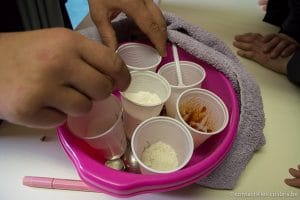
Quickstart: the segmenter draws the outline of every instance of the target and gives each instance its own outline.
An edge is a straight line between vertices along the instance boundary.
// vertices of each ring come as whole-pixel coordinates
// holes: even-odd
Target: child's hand
[[[285,183],[290,186],[296,187],[300,188],[300,165],[298,165],[298,169],[291,168],[290,167],[289,172],[294,178],[285,179]]]
[[[253,60],[261,65],[274,71],[279,73],[286,74],[287,74],[287,65],[293,54],[289,57],[283,58],[285,57],[278,56],[276,59],[271,57],[271,52],[269,53],[265,53],[264,51],[265,43],[263,42],[264,38],[265,37],[260,34],[256,33],[246,33],[244,34],[235,36],[235,40],[233,44],[233,45],[239,49],[237,52],[240,56]]]
[[[274,59],[280,56],[283,57],[288,57],[294,53],[296,49],[299,45],[297,41],[287,35],[286,35],[282,33],[274,33],[266,35],[265,34],[263,41],[265,43],[263,48],[263,52],[265,53],[269,53],[271,58]]]

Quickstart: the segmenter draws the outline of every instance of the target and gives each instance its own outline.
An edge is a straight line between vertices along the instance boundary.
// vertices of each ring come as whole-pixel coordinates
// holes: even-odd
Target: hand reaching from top
[[[161,11],[155,3],[151,0],[89,0],[89,2],[91,17],[98,29],[100,35],[105,45],[106,45],[114,50],[117,48],[117,42],[116,35],[113,28],[111,24],[111,20],[115,18],[120,12],[124,12],[127,16],[131,17],[140,29],[147,35],[158,51],[162,56],[166,55],[166,42],[167,38],[166,23]]]

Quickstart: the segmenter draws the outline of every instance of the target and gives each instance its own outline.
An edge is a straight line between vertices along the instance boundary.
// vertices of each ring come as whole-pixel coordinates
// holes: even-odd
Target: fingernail
[[[289,181],[290,180],[286,178],[285,180],[284,178],[284,181],[287,185]]]
[[[160,48],[159,53],[162,57],[166,57],[167,55],[166,45],[161,49]]]
[[[167,55],[167,53],[166,48],[162,53],[162,57],[166,57]]]

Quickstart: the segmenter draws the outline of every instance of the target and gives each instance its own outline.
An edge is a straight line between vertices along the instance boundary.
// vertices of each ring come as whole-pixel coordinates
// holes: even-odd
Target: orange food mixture
[[[192,100],[182,104],[179,109],[181,115],[185,122],[195,129],[202,132],[206,132],[208,133],[213,132],[213,128],[212,128],[208,112],[207,107],[199,104],[199,102],[196,102]]]

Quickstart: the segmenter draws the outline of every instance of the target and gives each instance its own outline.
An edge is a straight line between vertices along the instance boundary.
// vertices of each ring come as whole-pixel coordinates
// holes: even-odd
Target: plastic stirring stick
[[[186,86],[183,83],[182,79],[182,75],[180,66],[178,53],[177,48],[175,44],[172,44],[173,55],[175,63],[176,68],[176,72],[178,81],[178,86]]]

